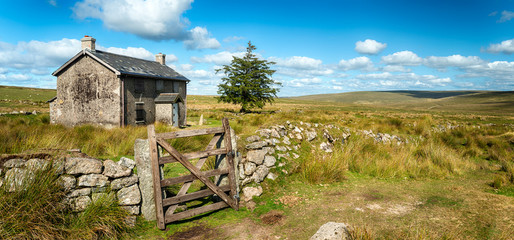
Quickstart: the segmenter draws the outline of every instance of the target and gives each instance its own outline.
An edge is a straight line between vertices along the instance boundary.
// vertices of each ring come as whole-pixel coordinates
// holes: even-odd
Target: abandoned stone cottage
[[[57,77],[57,96],[50,101],[50,115],[51,123],[56,123],[71,126],[88,123],[102,125],[108,127],[153,123],[158,121],[178,126],[186,125],[186,108],[187,86],[189,80],[165,64],[165,54],[156,54],[156,61],[150,61],[111,53],[95,49],[95,39],[87,35],[81,39],[82,45],[82,50],[69,60],[52,74]]]

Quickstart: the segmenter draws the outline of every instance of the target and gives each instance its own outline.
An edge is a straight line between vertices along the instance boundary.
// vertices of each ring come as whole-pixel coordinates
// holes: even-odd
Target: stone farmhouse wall
[[[78,212],[82,211],[88,207],[91,203],[108,194],[114,195],[118,201],[119,205],[133,215],[140,215],[141,201],[141,192],[139,186],[139,179],[137,175],[132,172],[135,165],[135,161],[131,159],[122,157],[120,161],[116,162],[109,160],[102,161],[97,159],[85,157],[69,157],[62,160],[49,160],[36,158],[28,160],[17,158],[6,161],[0,169],[0,186],[6,184],[7,191],[19,191],[27,180],[33,178],[34,174],[37,170],[53,169],[58,175],[58,183],[66,190],[66,198],[64,199],[71,209]],[[135,216],[133,220],[135,224]]]

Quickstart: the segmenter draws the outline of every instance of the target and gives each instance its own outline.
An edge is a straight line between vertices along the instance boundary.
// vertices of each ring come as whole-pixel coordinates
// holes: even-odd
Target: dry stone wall
[[[90,204],[100,198],[110,194],[117,198],[119,205],[133,215],[140,214],[141,195],[139,187],[139,179],[137,175],[132,172],[135,165],[135,161],[131,159],[122,157],[117,163],[111,160],[100,161],[102,160],[86,157],[70,157],[63,159],[54,161],[36,158],[27,160],[19,158],[7,160],[0,169],[0,188],[5,184],[6,189],[11,192],[21,190],[25,182],[33,178],[35,171],[53,169],[58,176],[58,183],[63,187],[66,192],[66,199],[64,199],[73,211],[82,211],[87,208]]]

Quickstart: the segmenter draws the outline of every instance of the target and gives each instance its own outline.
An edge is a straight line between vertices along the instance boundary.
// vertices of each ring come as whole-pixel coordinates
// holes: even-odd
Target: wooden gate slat
[[[173,214],[168,216],[167,214],[165,218],[166,222],[171,222],[191,217],[207,212],[224,208],[230,206],[225,202],[221,201],[216,203],[196,208],[182,212]]]
[[[187,130],[174,132],[158,133],[155,134],[157,138],[166,139],[166,140],[171,139],[187,137],[190,137],[202,135],[207,135],[212,134],[223,133],[224,131],[223,127],[216,127],[214,128],[207,128],[203,129]]]
[[[188,160],[200,158],[205,158],[211,156],[219,155],[228,153],[226,149],[220,148],[222,149],[214,149],[202,151],[188,153],[184,153],[183,156]],[[177,160],[172,156],[168,156],[164,157],[160,157],[159,160],[159,164],[163,164],[177,162]]]
[[[161,180],[161,187],[165,187],[181,183],[193,181],[197,179],[194,175],[186,175],[184,176],[177,177],[171,178],[169,178]],[[218,175],[228,174],[229,173],[229,169],[212,169],[214,170],[210,170],[201,172],[205,177],[210,177]]]
[[[233,200],[222,191],[212,182],[207,178],[194,166],[187,160],[176,150],[167,142],[163,139],[157,138],[156,142],[173,156],[185,167],[202,182],[210,189],[215,193],[224,201],[230,206],[235,209],[237,209],[234,198]]]
[[[206,189],[202,190],[187,194],[179,196],[176,196],[172,197],[163,199],[163,207],[167,206],[177,204],[188,201],[189,201],[215,194],[209,189]],[[228,185],[223,185],[225,186],[220,186],[220,189],[225,192],[230,191],[230,186]],[[169,215],[169,213],[166,214]]]
[[[165,220],[162,203],[162,196],[160,184],[160,174],[158,160],[158,156],[156,138],[154,125],[149,125],[147,128],[148,135],[149,147],[151,159],[153,182],[155,201],[157,224],[160,229],[165,229]]]
[[[223,127],[225,131],[224,137],[225,139],[225,146],[227,150],[227,161],[229,167],[234,167],[234,152],[228,152],[228,151],[233,151],[232,144],[230,129],[229,123],[227,117],[222,120]],[[230,170],[228,176],[229,180],[229,184],[231,187],[230,197],[231,196],[233,200],[237,192],[237,188],[235,176],[235,172],[234,168],[231,172]],[[234,201],[234,206],[230,205],[236,210],[238,210],[239,206],[239,205],[238,201]]]

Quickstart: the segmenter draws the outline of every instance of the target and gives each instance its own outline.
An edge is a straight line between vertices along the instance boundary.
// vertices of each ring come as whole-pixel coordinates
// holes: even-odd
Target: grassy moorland
[[[258,112],[247,114],[238,114],[238,106],[218,103],[212,96],[188,96],[188,116],[189,128],[220,126],[222,117],[229,117],[231,125],[239,136],[240,151],[244,152],[245,139],[259,129],[290,122],[300,126],[305,123],[337,126],[329,131],[338,138],[344,130],[352,133],[346,142],[335,142],[334,153],[325,153],[317,147],[323,140],[320,133],[314,142],[296,141],[298,159],[278,159],[285,166],[271,170],[280,177],[275,181],[267,180],[263,183],[264,195],[253,200],[258,204],[251,210],[244,207],[239,211],[225,209],[168,225],[166,231],[156,230],[155,223],[141,221],[135,231],[121,236],[130,239],[136,237],[143,239],[308,239],[323,224],[329,221],[349,223],[353,228],[352,233],[355,239],[510,239],[514,234],[514,124],[514,92],[363,92],[323,96],[309,96],[298,98],[282,98]],[[0,153],[7,154],[77,148],[90,155],[105,159],[133,155],[133,143],[135,138],[145,138],[147,130],[143,127],[116,128],[108,130],[92,126],[68,128],[48,124],[48,115],[43,114],[36,116],[0,115]],[[376,142],[360,133],[363,130],[396,135],[409,141],[401,145]],[[208,137],[172,142],[179,150],[188,151],[199,149],[208,142]],[[181,174],[177,168],[165,168],[166,176]],[[157,132],[179,130],[158,124]],[[206,124],[200,127],[196,124],[202,115]],[[196,184],[194,188],[202,188],[201,184]]]

